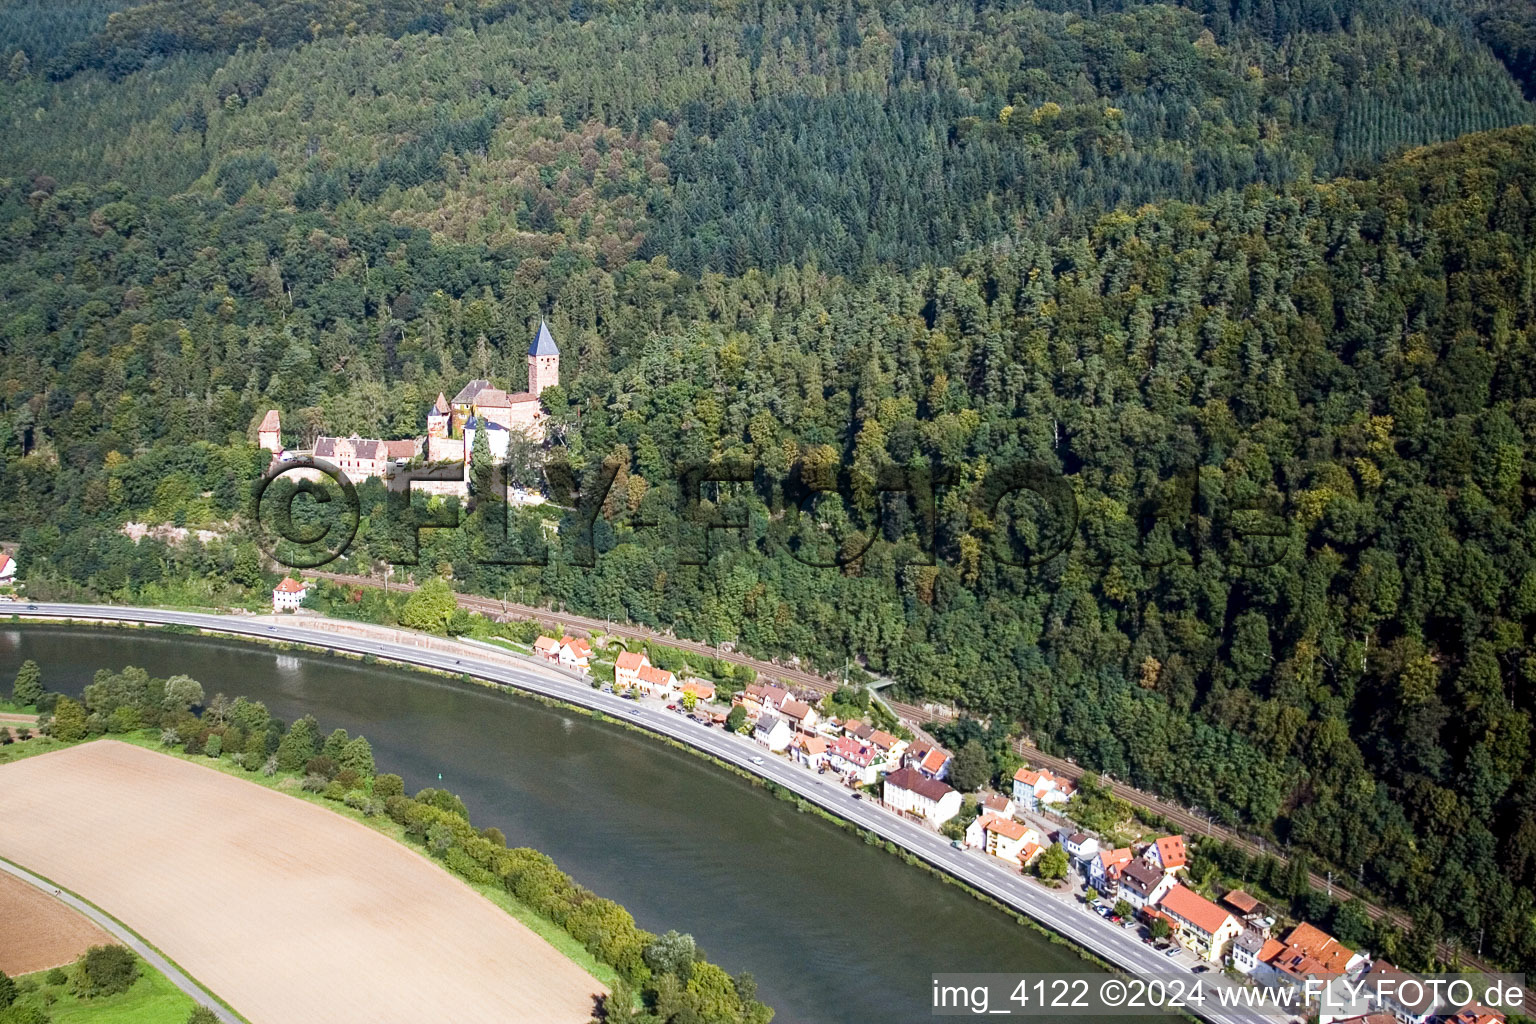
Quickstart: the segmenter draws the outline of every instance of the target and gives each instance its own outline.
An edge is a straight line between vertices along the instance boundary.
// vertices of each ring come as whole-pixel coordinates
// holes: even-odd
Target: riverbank
[[[244,616],[209,616],[160,610],[39,605],[45,619],[77,619],[83,622],[120,621],[199,628],[213,633],[314,646],[423,667],[457,677],[479,677],[494,684],[577,705],[684,744],[742,772],[756,776],[856,828],[982,896],[1028,918],[1098,960],[1124,970],[1146,973],[1167,972],[1167,961],[1125,931],[1100,919],[1077,903],[1050,892],[990,858],[953,849],[942,836],[855,799],[845,790],[824,784],[811,773],[775,759],[752,764],[763,749],[742,738],[708,730],[677,715],[642,708],[535,665],[512,665],[484,650],[449,651],[441,646],[451,642],[432,637],[429,645],[409,647],[350,639],[342,634],[309,629],[301,619],[273,623]]]

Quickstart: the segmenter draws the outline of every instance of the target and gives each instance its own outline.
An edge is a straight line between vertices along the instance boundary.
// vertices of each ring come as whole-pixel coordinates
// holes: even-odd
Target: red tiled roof
[[[590,655],[591,651],[590,645],[583,639],[566,636],[561,640],[561,645],[570,647],[574,655],[578,657],[586,657]]]
[[[802,735],[795,740],[807,753],[814,756],[826,753],[828,746],[827,741],[823,738],[815,736],[806,736]]]
[[[660,669],[650,665],[645,665],[639,669],[637,675],[639,679],[652,685],[663,686],[670,686],[674,680],[673,673],[667,670]]]
[[[258,428],[258,432],[276,432],[280,431],[280,417],[277,409],[270,409],[265,415]]]
[[[1207,934],[1214,934],[1231,918],[1230,914],[1205,898],[1181,885],[1175,885],[1161,900],[1159,906],[1166,912],[1193,925]]]
[[[1182,834],[1156,839],[1156,847],[1160,861],[1164,868],[1174,868],[1184,866],[1187,862],[1185,842]]]
[[[992,814],[985,814],[980,820],[980,824],[983,830],[995,832],[1015,841],[1022,839],[1029,833],[1028,827],[1012,819]]]
[[[307,584],[292,578],[285,578],[274,588],[276,592],[285,593],[301,593],[307,589]]]
[[[1310,924],[1305,922],[1294,927],[1284,940],[1284,947],[1273,966],[1299,976],[1314,974],[1342,974],[1354,955],[1353,951],[1341,945],[1335,938]]]
[[[1507,1017],[1502,1013],[1476,1003],[1471,1003],[1461,1009],[1452,1020],[1452,1024],[1506,1024]]]
[[[780,705],[779,710],[785,716],[802,722],[812,710],[809,704],[798,700],[787,699]]]
[[[638,671],[646,662],[646,655],[639,652],[630,652],[626,651],[618,656],[615,663],[617,669],[622,669],[628,671]]]
[[[1251,914],[1257,911],[1262,905],[1259,900],[1239,889],[1235,889],[1226,893],[1222,898],[1224,902],[1242,914]]]
[[[868,742],[884,751],[889,751],[901,742],[898,737],[880,730],[873,730],[868,738]]]
[[[831,752],[841,758],[862,767],[866,767],[873,761],[874,753],[870,748],[866,747],[850,736],[840,736],[833,741],[830,748]]]
[[[714,684],[700,680],[691,680],[683,685],[682,689],[684,693],[690,693],[700,700],[713,700],[716,691]]]

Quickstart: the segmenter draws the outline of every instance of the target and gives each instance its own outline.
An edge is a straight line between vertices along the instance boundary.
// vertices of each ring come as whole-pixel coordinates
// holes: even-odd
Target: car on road
[[[960,850],[965,850],[965,844],[959,840],[951,840],[950,844],[953,849]]]
[[[678,705],[674,704],[667,705],[667,710],[672,711],[678,711],[679,709]]]
[[[854,800],[862,800],[863,798],[861,793],[857,792],[853,792],[851,795]]]
[[[1170,958],[1172,958],[1176,956],[1178,952],[1178,948],[1170,948],[1165,951],[1165,955]]]
[[[1193,973],[1200,974],[1206,973],[1211,970],[1210,966],[1205,964],[1201,964],[1193,967]]]
[[[761,765],[765,762],[761,756],[755,756],[750,759],[754,765]]]
[[[628,709],[631,715],[638,716],[641,714],[641,708],[636,707]]]
[[[601,688],[603,693],[613,693],[613,688],[611,684],[604,684]]]

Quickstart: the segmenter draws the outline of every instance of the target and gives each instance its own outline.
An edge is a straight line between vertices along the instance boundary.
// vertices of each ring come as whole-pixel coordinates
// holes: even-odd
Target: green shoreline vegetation
[[[288,725],[271,717],[261,702],[204,694],[201,684],[183,674],[157,680],[131,666],[119,672],[100,670],[79,700],[43,691],[38,738],[0,745],[0,762],[106,736],[208,766],[329,808],[423,852],[529,927],[610,989],[603,1008],[606,1020],[651,1024],[768,1024],[774,1011],[756,999],[756,985],[750,974],[732,976],[705,958],[690,936],[673,932],[658,936],[640,929],[624,908],[579,886],[545,855],[527,848],[508,848],[498,828],[474,829],[461,799],[443,790],[427,788],[409,797],[398,775],[377,772],[368,740],[339,729],[324,734],[310,715]],[[26,662],[18,676],[28,682],[38,674],[36,664]]]

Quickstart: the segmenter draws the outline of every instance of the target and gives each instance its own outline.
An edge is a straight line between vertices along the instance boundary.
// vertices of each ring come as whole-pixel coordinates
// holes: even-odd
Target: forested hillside
[[[265,458],[251,444],[262,412],[279,407],[292,444],[320,433],[416,436],[428,402],[474,375],[522,388],[530,330],[545,316],[562,346],[562,385],[545,395],[558,457],[592,480],[606,459],[616,474],[586,551],[571,519],[543,568],[483,565],[482,507],[460,531],[424,531],[418,575],[450,571],[459,586],[644,622],[755,651],[893,675],[904,692],[1020,726],[1045,747],[1264,833],[1414,912],[1422,940],[1445,934],[1506,963],[1536,966],[1536,778],[1531,741],[1536,615],[1536,373],[1536,140],[1518,11],[1425,4],[1281,3],[1246,5],[575,5],[557,10],[391,5],[151,5],[106,22],[107,4],[46,18],[0,17],[10,79],[0,87],[0,493],[0,538],[18,538],[31,593],[211,602],[262,584],[246,511]],[[712,459],[754,461],[760,485],[707,487],[703,513],[747,525],[700,553],[675,464]],[[894,467],[952,467],[929,524],[920,503],[871,491]],[[1039,466],[1058,501],[991,503],[988,483],[1012,466]],[[127,540],[127,520],[208,527],[226,538],[204,546]],[[370,483],[355,568],[401,553],[379,534],[383,491]],[[828,480],[841,465],[846,489],[798,518],[785,479]],[[302,8],[314,27],[301,38],[263,19]],[[1019,540],[1050,559],[1028,570],[1001,561]],[[533,519],[516,528],[530,550],[542,535]]]

